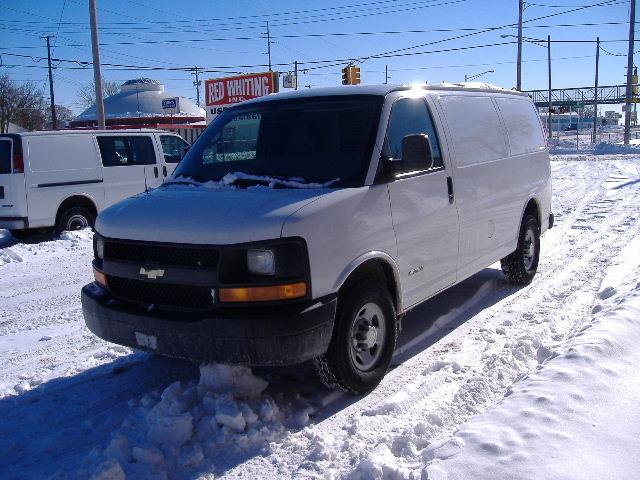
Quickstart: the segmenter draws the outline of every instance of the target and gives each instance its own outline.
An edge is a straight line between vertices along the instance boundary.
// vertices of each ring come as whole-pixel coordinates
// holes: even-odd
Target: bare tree
[[[22,85],[18,85],[11,80],[8,74],[0,75],[0,132],[5,133],[8,129],[9,122],[15,123],[22,127],[32,130],[36,130],[43,129],[46,125],[46,103],[42,92],[33,83],[26,83]]]
[[[91,82],[76,92],[80,104],[84,107],[89,108],[95,104],[95,86],[93,82]],[[106,98],[120,92],[120,83],[113,81],[104,80],[103,83],[103,94]]]
[[[69,123],[75,119],[76,115],[73,111],[66,107],[61,105],[56,104],[55,108],[56,112],[56,116],[58,124],[58,128],[65,128]],[[47,125],[46,126],[47,129],[52,129],[50,105],[46,110]]]

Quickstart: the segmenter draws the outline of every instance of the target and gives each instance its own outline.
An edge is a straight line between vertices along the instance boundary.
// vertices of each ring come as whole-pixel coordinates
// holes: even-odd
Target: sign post
[[[205,87],[206,109],[207,123],[209,123],[226,109],[232,105],[248,100],[273,93],[279,92],[278,76],[278,72],[266,72],[260,73],[205,80]]]

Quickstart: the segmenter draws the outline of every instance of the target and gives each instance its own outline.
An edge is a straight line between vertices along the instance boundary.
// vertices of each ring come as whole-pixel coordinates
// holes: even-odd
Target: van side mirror
[[[433,167],[433,161],[431,144],[428,135],[424,134],[411,134],[405,136],[402,141],[402,152],[403,150],[402,162],[406,165],[415,166],[417,170],[429,169]]]

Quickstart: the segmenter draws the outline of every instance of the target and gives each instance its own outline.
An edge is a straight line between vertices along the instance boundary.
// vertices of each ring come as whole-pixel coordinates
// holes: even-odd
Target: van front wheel
[[[93,213],[85,207],[76,206],[68,209],[61,214],[56,224],[56,233],[60,234],[65,231],[71,231],[78,230],[89,227],[93,227],[95,220]]]
[[[511,283],[522,285],[528,285],[533,279],[537,271],[540,249],[540,227],[538,221],[534,216],[527,214],[524,218],[520,229],[517,248],[514,252],[501,260],[501,267],[504,274]]]
[[[339,297],[333,334],[327,353],[314,359],[316,370],[323,383],[331,388],[337,387],[355,394],[363,394],[373,389],[383,378],[389,366],[395,347],[397,332],[395,309],[389,293],[383,282],[371,279],[357,282],[349,290]]]

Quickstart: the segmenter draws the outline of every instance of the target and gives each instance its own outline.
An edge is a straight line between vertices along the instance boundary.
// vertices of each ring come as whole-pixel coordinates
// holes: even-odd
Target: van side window
[[[443,163],[438,138],[433,123],[432,118],[423,99],[404,98],[397,100],[394,104],[391,112],[385,145],[386,154],[392,158],[402,158],[402,140],[406,135],[417,134],[427,134],[431,144],[433,164],[433,168],[443,168]],[[402,161],[398,173],[426,170],[426,158],[424,163],[410,165]]]
[[[161,135],[160,138],[162,146],[165,162],[170,163],[179,163],[182,157],[182,153],[184,148],[189,146],[189,144],[181,138],[176,136],[170,135]]]
[[[101,136],[97,138],[104,167],[156,164],[156,160],[153,145],[150,137],[142,136]]]

